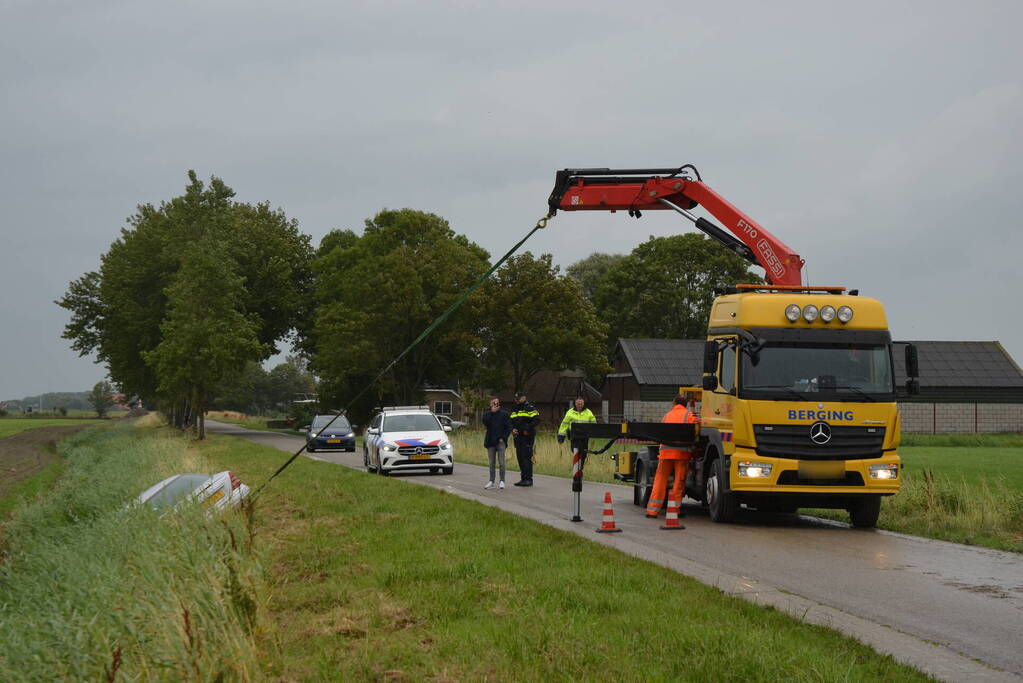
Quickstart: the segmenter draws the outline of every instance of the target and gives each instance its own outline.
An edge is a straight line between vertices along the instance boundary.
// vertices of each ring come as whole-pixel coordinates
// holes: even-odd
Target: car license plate
[[[799,461],[799,477],[805,479],[821,479],[832,480],[843,479],[845,476],[845,463],[842,461]]]
[[[412,454],[409,459],[416,460],[425,460],[431,457],[429,454],[423,453],[418,454]]]
[[[218,489],[215,493],[210,496],[210,497],[203,501],[203,506],[209,506],[213,505],[224,497],[224,494],[222,490]]]
[[[340,443],[342,441],[339,439],[329,439],[328,438],[327,443],[330,444]]]

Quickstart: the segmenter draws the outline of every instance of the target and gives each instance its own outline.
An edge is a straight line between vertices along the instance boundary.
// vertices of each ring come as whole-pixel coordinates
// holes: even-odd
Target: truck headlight
[[[740,476],[755,478],[764,477],[770,477],[772,470],[772,465],[768,463],[758,462],[742,461],[738,463],[738,471]]]
[[[785,317],[791,322],[796,322],[800,318],[801,310],[799,306],[795,304],[791,304],[786,307],[785,312]]]
[[[822,321],[826,323],[830,322],[834,319],[836,315],[836,311],[834,307],[829,305],[824,305],[820,310],[820,316]]]
[[[853,317],[853,310],[848,306],[840,306],[837,312],[837,316],[840,322],[845,323],[850,322]]]
[[[887,480],[896,479],[898,476],[898,464],[878,464],[869,466],[869,471],[871,479],[882,479]]]
[[[397,446],[392,444],[385,444],[382,449],[386,452],[392,452],[397,450]]]
[[[803,308],[803,317],[806,322],[811,323],[817,319],[818,315],[818,310],[816,306],[812,305],[808,305]]]

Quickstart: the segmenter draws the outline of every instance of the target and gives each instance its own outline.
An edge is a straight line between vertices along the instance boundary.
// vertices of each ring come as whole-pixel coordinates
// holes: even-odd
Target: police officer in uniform
[[[540,422],[539,413],[528,401],[526,395],[520,392],[516,396],[516,407],[510,415],[517,459],[520,469],[521,477],[520,481],[515,482],[514,486],[533,486],[532,477],[533,451],[536,434],[536,429]]]

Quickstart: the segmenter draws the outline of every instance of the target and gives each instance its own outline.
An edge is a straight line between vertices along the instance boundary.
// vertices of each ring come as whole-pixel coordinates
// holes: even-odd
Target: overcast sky
[[[188,169],[222,177],[245,202],[269,201],[295,219],[315,243],[331,228],[356,228],[382,208],[410,207],[437,212],[496,257],[505,252],[544,212],[556,169],[568,167],[662,167],[694,163],[708,183],[805,258],[811,284],[847,285],[884,301],[897,339],[998,340],[1023,363],[1023,306],[1019,305],[1023,182],[1023,46],[1023,2],[545,2],[472,3],[382,2],[0,2],[0,75],[5,102],[0,109],[0,400],[46,391],[85,390],[104,377],[104,368],[76,355],[60,337],[68,315],[53,303],[73,279],[94,268],[136,206],[182,194]],[[596,251],[625,253],[649,237],[694,229],[669,212],[650,213],[637,222],[624,214],[562,213],[527,245],[566,266]]]

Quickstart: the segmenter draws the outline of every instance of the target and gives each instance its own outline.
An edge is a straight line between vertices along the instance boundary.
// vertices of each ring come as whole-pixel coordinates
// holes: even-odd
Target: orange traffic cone
[[[665,525],[659,527],[663,530],[680,530],[685,528],[679,520],[680,502],[672,497],[669,497],[667,508]]]
[[[604,501],[604,507],[602,517],[602,523],[600,528],[596,530],[599,533],[606,533],[621,532],[622,530],[616,527],[613,510],[611,491],[606,491]]]

